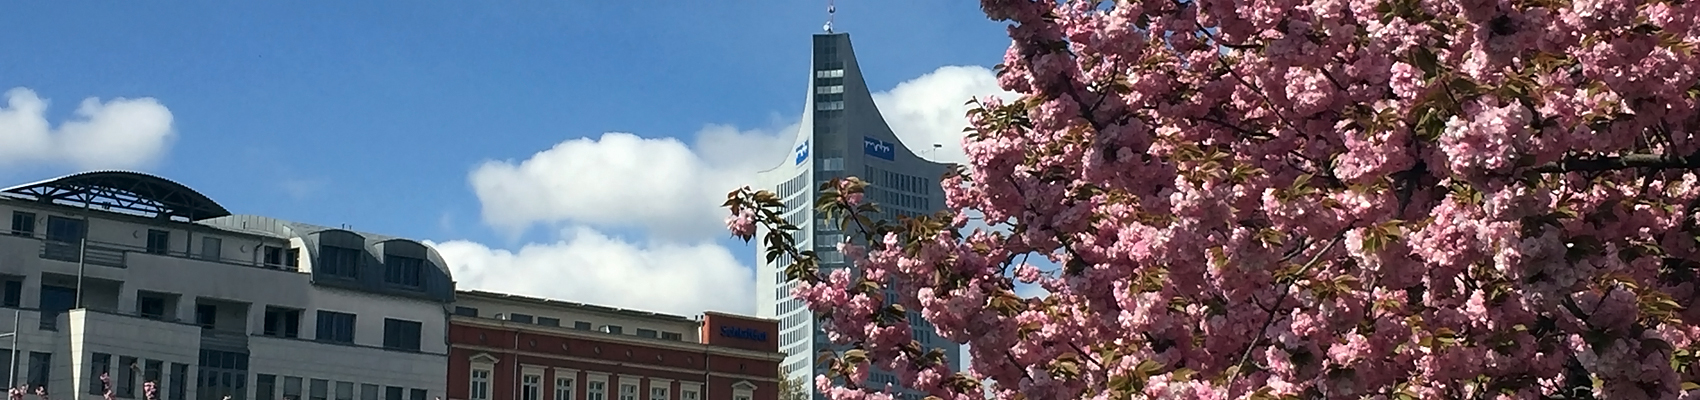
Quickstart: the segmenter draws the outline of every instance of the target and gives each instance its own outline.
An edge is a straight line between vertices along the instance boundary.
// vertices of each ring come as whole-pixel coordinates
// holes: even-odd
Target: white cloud
[[[5,92],[6,105],[0,108],[0,148],[0,166],[34,163],[63,163],[82,169],[129,169],[149,166],[167,152],[175,136],[172,113],[153,98],[115,98],[103,103],[97,98],[87,98],[80,103],[72,118],[53,127],[44,116],[50,103],[29,89],[20,87]]]
[[[966,163],[966,158],[962,146],[963,130],[967,125],[965,114],[968,109],[967,100],[992,95],[1008,100],[1015,99],[1017,95],[999,88],[995,75],[988,69],[976,66],[946,66],[918,78],[901,83],[889,91],[874,93],[873,97],[887,123],[906,145],[922,157],[941,162]],[[932,150],[935,143],[941,146],[936,151]]]
[[[431,243],[449,263],[459,286],[478,289],[660,312],[689,316],[708,310],[748,314],[753,313],[753,275],[724,247],[708,243],[686,245],[658,242],[639,244],[608,236],[588,227],[571,227],[562,232],[562,240],[552,243],[526,245],[518,251],[493,250],[481,244],[465,241]]]
[[[755,172],[778,165],[788,153],[800,127],[794,119],[773,123],[774,129],[745,129],[724,125],[708,125],[689,139],[645,138],[626,133],[605,133],[599,137],[568,140],[523,160],[490,160],[474,168],[468,179],[482,206],[484,223],[514,235],[535,225],[571,227],[562,241],[526,245],[517,252],[493,249],[477,243],[457,241],[435,244],[452,266],[462,287],[514,292],[576,301],[688,314],[707,308],[739,312],[753,311],[753,273],[732,254],[750,251],[740,245],[734,251],[713,241],[728,236],[723,227],[724,212],[719,206],[728,191],[751,182]],[[991,71],[981,67],[946,67],[874,95],[888,123],[905,143],[923,147],[918,153],[928,155],[932,142],[944,145],[936,158],[961,162],[961,131],[966,125],[964,102],[972,97],[1000,93]],[[605,236],[596,231],[624,231],[638,227],[648,238],[641,246]]]

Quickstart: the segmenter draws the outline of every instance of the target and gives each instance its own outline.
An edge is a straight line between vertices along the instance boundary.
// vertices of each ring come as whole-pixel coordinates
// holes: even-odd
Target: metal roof
[[[37,182],[0,189],[0,193],[51,203],[64,201],[76,203],[77,206],[142,213],[150,216],[168,218],[174,217],[194,221],[231,215],[228,210],[208,197],[182,184],[160,177],[144,173],[129,171],[106,170],[85,172]]]

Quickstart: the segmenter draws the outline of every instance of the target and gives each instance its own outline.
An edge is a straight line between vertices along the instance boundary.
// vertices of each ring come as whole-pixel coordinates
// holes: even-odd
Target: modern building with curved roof
[[[239,215],[186,185],[153,175],[126,171],[92,171],[0,189],[0,214],[10,218],[9,230],[0,231],[0,306],[16,312],[16,326],[0,309],[0,328],[15,332],[16,346],[0,337],[0,361],[15,353],[13,364],[0,363],[0,378],[59,394],[100,395],[100,374],[108,373],[119,398],[137,398],[145,381],[157,382],[162,400],[219,399],[427,400],[445,395],[447,307],[454,299],[455,283],[440,254],[416,240],[249,215]]]
[[[800,228],[794,232],[799,247],[815,251],[823,271],[854,267],[835,247],[847,237],[814,209],[819,187],[833,178],[856,176],[870,183],[864,197],[879,206],[882,219],[894,221],[901,216],[929,215],[945,206],[939,182],[947,166],[921,158],[891,130],[882,117],[861,74],[848,33],[813,34],[812,67],[800,126],[790,155],[773,168],[757,173],[758,187],[772,190],[785,200],[787,221]],[[812,384],[813,377],[825,371],[817,361],[817,353],[844,350],[832,344],[812,313],[790,293],[796,282],[788,279],[784,271],[792,261],[783,257],[758,266],[756,273],[756,296],[757,316],[780,320],[780,349],[789,356],[781,367],[790,378]],[[924,347],[942,349],[951,360],[958,360],[960,346],[934,334],[917,312],[911,311],[909,317],[916,328],[914,338]],[[876,369],[869,374],[869,384],[896,383],[896,375]],[[924,394],[899,387],[896,396],[906,399],[920,399]],[[804,384],[816,400],[825,398],[810,384]],[[767,260],[758,247],[756,260]],[[767,233],[761,228],[758,237]],[[888,291],[888,299],[896,295]]]

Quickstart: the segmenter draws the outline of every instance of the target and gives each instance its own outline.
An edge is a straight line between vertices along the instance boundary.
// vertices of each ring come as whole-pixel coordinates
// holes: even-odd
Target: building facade
[[[813,210],[819,186],[833,178],[857,176],[870,183],[864,198],[879,205],[884,219],[894,220],[899,216],[929,215],[945,207],[939,183],[947,166],[920,158],[893,133],[880,114],[860,72],[848,33],[813,34],[812,65],[801,127],[791,153],[778,167],[758,173],[758,185],[773,189],[785,200],[788,221],[801,229],[795,232],[798,246],[815,250],[823,271],[852,267],[835,247],[847,237]],[[782,258],[757,267],[757,316],[779,319],[781,351],[788,355],[782,367],[789,377],[810,383],[825,367],[816,364],[816,355],[823,351],[843,351],[833,346],[808,309],[789,294],[796,283],[787,279],[784,271],[792,261]],[[916,328],[914,337],[923,347],[943,349],[951,360],[958,360],[961,346],[937,336],[917,312],[911,312],[909,317]],[[896,383],[894,374],[876,369],[868,377],[873,384]],[[900,397],[915,399],[923,397],[915,391],[899,388]],[[756,260],[766,260],[759,248]],[[817,399],[824,398],[807,385]],[[888,300],[896,294],[887,292]],[[767,234],[764,228],[757,235]]]
[[[696,319],[678,316],[479,291],[459,291],[449,321],[450,361],[447,374],[449,400],[778,400],[778,362],[785,357],[777,352],[776,321],[710,312]]]
[[[17,354],[4,373],[17,384],[46,388],[58,398],[100,398],[102,373],[109,373],[118,398],[140,398],[144,382],[156,382],[163,400],[201,399],[426,400],[443,395],[447,358],[445,306],[454,298],[454,283],[442,259],[432,248],[413,240],[232,213],[199,192],[163,178],[134,172],[96,171],[0,189],[0,213],[11,220],[0,240],[0,326],[14,336],[0,339],[0,355]]]

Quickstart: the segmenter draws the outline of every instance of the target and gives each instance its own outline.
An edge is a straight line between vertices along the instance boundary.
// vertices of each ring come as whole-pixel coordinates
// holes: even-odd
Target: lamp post
[[[8,371],[8,384],[7,389],[9,390],[16,387],[15,383],[16,367],[16,360],[18,340],[19,325],[21,310],[14,308],[13,332],[0,333],[0,337],[11,337],[11,344],[8,358],[9,362]]]

